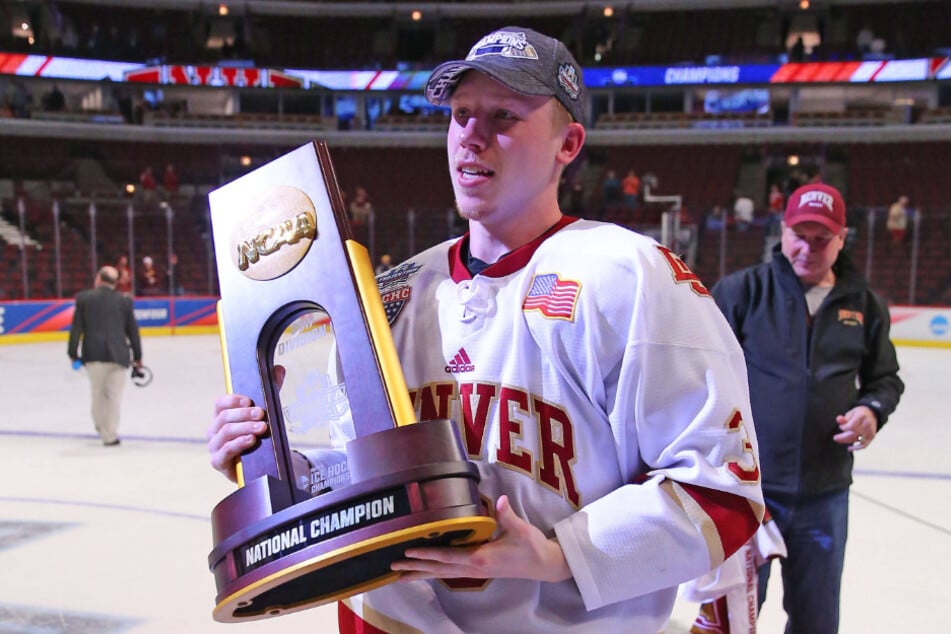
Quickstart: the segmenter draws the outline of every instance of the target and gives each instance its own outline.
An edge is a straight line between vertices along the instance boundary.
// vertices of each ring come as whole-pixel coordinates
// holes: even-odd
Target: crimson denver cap
[[[789,199],[783,219],[786,226],[790,227],[803,222],[818,222],[837,234],[846,224],[845,204],[842,196],[836,188],[822,183],[815,183],[801,186],[792,193]]]
[[[564,105],[576,122],[584,123],[586,95],[580,66],[562,42],[527,28],[508,26],[484,36],[473,46],[464,60],[449,61],[438,66],[429,77],[425,90],[426,98],[435,105],[447,105],[450,97],[464,73],[470,70],[478,70],[516,92],[527,95],[553,96]]]

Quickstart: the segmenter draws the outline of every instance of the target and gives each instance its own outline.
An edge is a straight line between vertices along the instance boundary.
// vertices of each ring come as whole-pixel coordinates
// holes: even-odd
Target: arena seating
[[[793,114],[792,123],[797,126],[824,127],[863,126],[881,126],[906,123],[904,119],[904,114],[901,110],[880,108],[863,108],[859,109],[847,108],[840,111],[800,111]]]
[[[826,39],[813,56],[817,59],[857,59],[856,36],[864,25],[885,42],[888,51],[907,57],[935,55],[938,48],[948,46],[945,30],[934,26],[951,23],[951,4],[943,0],[916,1],[912,10],[896,10],[893,3],[868,2],[826,5],[822,2],[804,13],[792,2],[678,11],[639,7],[632,11],[620,9],[609,19],[580,2],[558,15],[540,16],[528,7],[512,16],[487,15],[458,18],[426,14],[418,24],[385,5],[368,2],[361,15],[296,15],[260,9],[250,14],[221,17],[196,7],[160,8],[63,2],[57,7],[64,21],[72,23],[79,40],[74,51],[63,51],[61,42],[56,43],[59,55],[73,52],[126,60],[162,59],[172,63],[204,63],[227,59],[254,59],[259,65],[289,68],[392,68],[397,61],[425,64],[463,54],[477,37],[503,22],[535,28],[566,40],[585,63],[593,62],[596,49],[602,50],[606,62],[620,64],[704,63],[708,56],[716,56],[727,63],[768,61],[786,50],[781,36],[797,13],[812,15]],[[232,45],[210,49],[204,45],[212,31],[232,39]],[[7,37],[0,47],[19,44]],[[99,29],[96,38],[91,37],[94,24]]]
[[[462,56],[477,37],[503,21],[532,27],[562,37],[588,66],[597,43],[605,43],[603,64],[703,64],[710,55],[723,63],[775,61],[787,11],[771,2],[726,9],[621,11],[608,21],[590,7],[582,13],[542,16],[426,17],[419,25],[375,11],[386,7],[369,3],[368,16],[315,17],[271,14],[265,11],[226,19],[249,39],[219,51],[205,48],[206,26],[221,19],[195,9],[62,3],[59,8],[85,37],[94,23],[102,28],[97,48],[55,49],[56,53],[188,63],[212,63],[248,59],[259,65],[278,68],[392,68],[401,61],[409,68],[425,68],[445,58]],[[241,133],[246,130],[336,131],[337,119],[291,111],[282,113],[203,114],[176,109],[143,111],[141,123],[147,127],[222,130],[222,142],[158,142],[165,130],[158,130],[145,141],[20,137],[4,138],[0,172],[12,194],[0,188],[5,216],[15,218],[15,199],[27,199],[29,229],[45,247],[30,256],[30,273],[37,276],[37,292],[54,293],[51,202],[61,202],[62,294],[68,295],[89,283],[88,203],[94,198],[99,212],[98,258],[110,258],[127,248],[127,207],[140,201],[125,197],[124,184],[137,182],[140,170],[148,163],[159,174],[166,163],[175,164],[183,180],[182,194],[170,201],[175,211],[174,244],[180,256],[179,281],[191,293],[215,288],[208,269],[206,191],[246,171],[238,157],[249,156],[256,166],[294,147],[283,143],[244,143]],[[812,142],[807,152],[842,168],[841,179],[851,207],[882,210],[902,193],[922,212],[921,258],[930,264],[918,272],[916,302],[939,301],[951,280],[941,274],[951,269],[945,246],[949,211],[943,166],[950,150],[948,141],[883,143],[877,140],[864,143]],[[442,147],[401,142],[385,149],[343,143],[332,149],[338,179],[346,193],[358,186],[367,188],[378,215],[375,243],[401,258],[455,232],[447,213],[453,198]],[[593,146],[586,177],[587,215],[598,215],[601,204],[598,180],[608,166],[623,176],[628,168],[658,177],[654,194],[678,194],[696,221],[713,204],[728,204],[739,181],[746,148],[737,140],[690,145],[636,144]],[[813,9],[827,36],[815,59],[856,59],[855,34],[866,24],[889,44],[889,50],[905,56],[930,55],[949,42],[934,24],[951,23],[951,2],[924,0],[898,12],[878,2],[838,4]],[[866,128],[873,134],[901,123],[910,128],[951,124],[950,106],[877,108],[844,104],[838,109],[793,112],[788,121],[796,128]],[[633,133],[714,128],[777,128],[776,115],[619,112],[601,115],[593,129]],[[886,254],[876,232],[871,276],[893,302],[908,301],[908,261],[899,250]],[[165,259],[166,222],[162,210],[136,207],[136,254]],[[445,116],[385,116],[377,120],[373,131],[430,137],[449,125]],[[51,126],[90,123],[122,125],[125,120],[117,111],[84,110],[50,113],[35,106],[32,116]],[[747,233],[728,229],[728,272],[762,257],[762,236],[757,227]],[[655,224],[664,205],[645,204],[635,213],[613,208],[605,218],[639,229]],[[3,247],[4,288],[9,296],[21,292],[18,248]],[[715,235],[707,233],[701,241],[698,273],[710,284],[717,272]],[[76,171],[80,162],[97,164],[104,177],[91,185]],[[855,255],[865,257],[867,236],[860,232]],[[137,46],[122,40],[135,31],[141,36]]]
[[[912,207],[948,207],[947,162],[949,147],[947,143],[907,143],[857,144],[846,147],[849,159],[848,190],[850,204],[864,207],[887,206],[903,194],[909,196]]]
[[[162,127],[187,127],[255,129],[282,129],[315,131],[337,129],[337,118],[318,115],[263,113],[209,114],[182,113],[177,116],[161,111],[149,111],[144,114],[143,125]]]
[[[694,113],[676,112],[619,112],[617,113],[600,115],[596,122],[596,128],[619,129],[646,129],[729,128],[765,127],[772,125],[772,120],[769,114],[747,113],[723,113],[715,114],[699,112]]]

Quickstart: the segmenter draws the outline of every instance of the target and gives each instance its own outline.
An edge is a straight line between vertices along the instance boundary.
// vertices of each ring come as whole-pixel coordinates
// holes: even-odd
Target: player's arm
[[[647,257],[628,274],[634,296],[652,298],[652,302],[627,302],[617,296],[602,298],[599,309],[617,329],[624,352],[617,365],[602,373],[617,379],[605,392],[611,395],[605,409],[618,442],[617,459],[622,476],[627,482],[557,523],[554,530],[588,610],[674,587],[719,565],[749,539],[758,528],[764,511],[754,425],[750,411],[748,382],[743,351],[709,292],[683,263],[658,247],[662,262]]]

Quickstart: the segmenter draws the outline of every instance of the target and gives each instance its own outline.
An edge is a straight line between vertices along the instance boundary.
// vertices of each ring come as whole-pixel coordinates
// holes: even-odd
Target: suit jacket
[[[76,297],[75,306],[68,343],[68,356],[73,359],[81,358],[83,362],[112,362],[126,367],[130,366],[130,346],[133,361],[140,361],[142,356],[139,328],[134,314],[132,298],[118,292],[107,286],[98,287],[82,291]],[[80,342],[82,350],[79,354]]]

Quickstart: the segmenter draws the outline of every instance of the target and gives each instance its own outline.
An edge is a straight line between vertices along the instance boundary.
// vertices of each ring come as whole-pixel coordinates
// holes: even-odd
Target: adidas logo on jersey
[[[475,368],[464,348],[460,348],[459,350],[445,368],[445,373],[459,373],[472,372]]]

